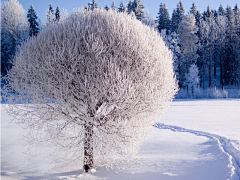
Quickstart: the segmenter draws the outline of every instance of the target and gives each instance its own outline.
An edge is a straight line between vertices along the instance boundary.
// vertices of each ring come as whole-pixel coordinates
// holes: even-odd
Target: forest
[[[122,0],[118,8],[113,0],[111,7],[107,5],[102,9],[116,11],[120,13],[127,13],[131,16],[143,22],[142,23],[155,29],[163,39],[168,47],[172,52],[174,61],[173,66],[180,90],[177,97],[201,97],[203,92],[211,90],[220,97],[227,97],[230,90],[234,90],[235,95],[239,97],[240,77],[240,11],[237,4],[232,8],[231,6],[223,7],[221,4],[217,10],[208,6],[206,11],[202,12],[198,11],[194,2],[188,12],[180,0],[170,16],[166,3],[161,3],[159,7],[158,17],[152,17],[150,13],[139,0],[130,0],[126,6]],[[10,0],[2,3],[1,16],[1,77],[5,76],[7,72],[11,67],[12,61],[19,45],[31,37],[37,36],[40,31],[50,25],[60,23],[69,16],[65,11],[61,12],[58,5],[55,11],[50,3],[46,16],[47,21],[43,24],[37,15],[32,4],[26,13],[21,4],[16,0]],[[91,12],[96,8],[100,8],[96,0],[92,0],[92,2],[81,8]]]

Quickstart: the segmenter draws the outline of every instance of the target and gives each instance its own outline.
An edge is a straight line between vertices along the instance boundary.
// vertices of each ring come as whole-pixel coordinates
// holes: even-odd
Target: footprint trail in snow
[[[198,136],[204,136],[217,142],[218,145],[222,152],[227,154],[229,158],[229,162],[228,167],[231,167],[231,179],[233,180],[238,179],[240,180],[240,142],[232,140],[229,139],[218,135],[205,132],[188,129],[176,126],[163,124],[164,123],[157,123],[153,125],[153,126],[160,129],[167,129],[171,130],[175,132],[185,132],[194,134]]]

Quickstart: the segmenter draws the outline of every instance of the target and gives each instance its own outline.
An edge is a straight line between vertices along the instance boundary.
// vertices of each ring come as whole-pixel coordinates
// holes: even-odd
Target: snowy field
[[[99,179],[104,180],[147,180],[208,180],[240,180],[240,99],[225,99],[223,100],[175,100],[165,114],[159,119],[159,123],[155,124],[152,133],[142,144],[139,152],[137,156],[134,160],[116,166],[112,169],[98,168],[96,172],[84,173],[77,163],[65,165],[50,161],[49,153],[52,149],[43,145],[35,147],[33,152],[26,154],[28,146],[24,146],[24,131],[19,125],[9,124],[10,120],[3,107],[1,111],[1,131],[2,135],[1,144],[1,176],[2,180],[13,180],[17,179],[32,180],[59,180],[57,179],[68,180],[80,179],[87,180],[95,180]]]

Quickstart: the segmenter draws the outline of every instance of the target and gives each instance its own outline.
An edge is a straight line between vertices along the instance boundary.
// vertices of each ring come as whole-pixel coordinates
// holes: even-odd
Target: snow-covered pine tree
[[[133,13],[133,5],[132,0],[130,0],[127,6],[127,11],[129,15],[132,11]]]
[[[116,11],[117,9],[116,5],[115,4],[114,0],[113,1],[111,6],[111,10]]]
[[[107,5],[103,8],[107,11],[110,9],[108,5]]]
[[[216,51],[216,44],[218,39],[217,34],[218,29],[214,16],[211,15],[209,16],[206,15],[204,19],[203,18],[200,24],[200,38],[201,44],[201,63],[200,72],[202,83],[201,83],[203,88],[205,88],[205,84],[204,83],[206,82],[205,77],[209,78],[208,79],[208,87],[212,87],[213,86],[213,82],[216,82],[216,57],[215,59]]]
[[[237,3],[234,7],[233,12],[234,10],[234,21],[236,30],[236,34],[237,34],[239,38],[240,36],[240,10],[238,6],[238,5]]]
[[[236,45],[238,42],[237,37],[235,24],[234,19],[234,13],[232,8],[230,7],[232,6],[227,6],[226,12],[226,16],[228,21],[228,25],[226,43],[226,47],[225,68],[226,68],[224,74],[224,81],[226,85],[236,85],[237,74],[238,66],[238,62],[236,58]]]
[[[160,6],[158,15],[157,19],[158,17],[158,24],[157,28],[160,33],[162,33],[160,32],[164,29],[166,29],[166,32],[169,33],[170,27],[170,19],[169,15],[168,10],[165,4],[161,3]]]
[[[141,0],[134,0],[132,5],[132,9],[137,19],[140,20],[140,21],[144,19],[144,10],[143,12],[144,7],[141,3]]]
[[[194,62],[189,68],[189,70],[187,74],[185,74],[186,78],[185,76],[186,80],[186,83],[189,88],[188,88],[191,92],[192,97],[193,97],[195,92],[196,88],[198,88],[199,84],[199,71],[197,66]]]
[[[209,5],[208,5],[206,13],[206,18],[214,18],[214,14]]]
[[[177,15],[177,11],[174,7],[173,11],[170,24],[171,26],[171,31],[174,32],[172,31],[177,32],[177,28],[178,24],[176,23],[178,22],[177,18],[178,20]]]
[[[53,24],[55,20],[55,16],[54,11],[52,5],[53,4],[50,4],[47,12],[47,20],[46,24],[47,26]]]
[[[55,13],[55,21],[59,22],[60,18],[61,18],[60,9],[58,5]]]
[[[223,4],[221,4],[218,10],[218,15],[223,16],[225,15],[225,10],[222,5]]]
[[[225,49],[226,43],[227,31],[228,25],[226,16],[222,15],[219,14],[217,18],[216,17],[217,33],[217,44],[219,60],[220,74],[220,84],[222,89],[223,89],[224,81],[223,75],[225,71]]]
[[[83,10],[75,12],[68,18],[60,23],[46,28],[39,33],[37,37],[28,40],[19,50],[15,57],[13,69],[8,72],[6,79],[10,84],[2,89],[3,99],[8,99],[7,103],[8,113],[14,116],[14,120],[27,126],[32,130],[40,130],[32,135],[36,138],[52,139],[51,145],[61,144],[61,149],[66,148],[66,154],[70,156],[70,152],[74,152],[74,159],[82,160],[85,171],[97,166],[111,166],[113,161],[119,162],[120,157],[130,158],[136,153],[142,139],[147,135],[156,119],[168,105],[176,92],[177,86],[173,71],[171,51],[166,47],[164,42],[157,32],[125,13],[118,13],[114,11],[106,11],[99,8],[92,11]],[[8,94],[8,89],[14,89],[18,94]],[[21,101],[21,105],[14,104]]]
[[[195,4],[195,3],[193,3],[191,8],[190,9],[190,13],[194,15],[196,19],[197,10],[197,8]]]
[[[177,8],[173,10],[171,22],[171,30],[177,32],[178,26],[182,19],[182,16],[183,18],[185,12],[182,1],[181,1],[177,4]]]
[[[98,6],[97,5],[97,1],[96,0],[92,0],[91,9],[92,10],[96,9]]]
[[[235,26],[236,30],[235,28],[236,38],[235,49],[236,53],[235,51],[236,65],[237,66],[236,73],[236,82],[238,86],[239,89],[240,85],[240,10],[238,6],[238,4],[236,4],[233,10],[234,12],[234,18]]]
[[[33,5],[31,5],[29,11],[28,9],[27,19],[28,17],[29,27],[29,36],[36,36],[38,34],[39,30],[39,24],[37,20],[38,18],[34,9]]]
[[[167,35],[166,30],[167,29],[165,29],[161,31],[161,36],[168,47],[172,52],[173,54],[173,64],[174,70],[176,77],[176,78],[179,83],[180,77],[180,59],[179,59],[181,52],[179,45],[180,44],[179,35],[175,32],[174,31]]]
[[[144,9],[144,18],[142,19],[142,23],[146,25],[155,29],[156,29],[156,25],[155,21],[151,15],[148,9]]]
[[[195,24],[195,18],[193,14],[189,13],[188,15],[184,15],[178,27],[177,31],[179,35],[180,45],[181,52],[180,57],[180,70],[179,75],[180,79],[179,82],[179,86],[182,87],[184,86],[185,76],[186,72],[188,75],[188,72],[190,65],[197,62],[198,55],[197,54],[198,44],[197,46],[198,40],[198,38],[196,34],[198,29],[197,28]]]
[[[11,62],[10,62],[15,54],[16,50],[16,47],[23,41],[28,38],[29,34],[29,27],[27,18],[26,13],[21,4],[16,0],[10,0],[2,2],[1,11],[1,74],[3,77],[6,73],[11,67]]]
[[[123,0],[122,0],[120,4],[120,7],[118,8],[118,12],[123,12],[123,13],[127,12],[126,6],[124,4]]]

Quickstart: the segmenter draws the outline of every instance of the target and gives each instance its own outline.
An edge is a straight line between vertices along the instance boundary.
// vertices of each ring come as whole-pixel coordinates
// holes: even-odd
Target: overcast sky
[[[45,13],[48,8],[50,3],[52,4],[55,13],[58,4],[61,10],[64,8],[70,13],[75,8],[84,7],[84,5],[86,5],[90,2],[92,2],[92,0],[19,0],[19,1],[23,6],[23,7],[26,11],[29,9],[30,5],[33,5],[38,16],[40,18],[42,22],[45,22]],[[187,13],[192,5],[194,1],[196,5],[198,10],[202,13],[205,9],[206,10],[208,5],[210,5],[211,9],[218,9],[221,3],[225,9],[229,4],[233,8],[237,2],[240,7],[240,3],[239,0],[207,0],[209,1],[203,0],[182,0],[185,10],[186,14]],[[154,19],[156,17],[159,10],[159,7],[161,2],[165,3],[168,9],[170,16],[170,18],[174,8],[176,8],[177,4],[180,0],[163,0],[165,1],[157,0],[141,0],[142,4],[148,9],[150,13]],[[104,6],[106,5],[111,6],[112,2],[112,0],[97,0],[98,6],[106,7]],[[117,7],[118,8],[120,4],[121,0],[115,0],[115,3]],[[123,0],[125,5],[127,5],[129,1],[130,0]],[[7,0],[2,0],[5,1]]]

